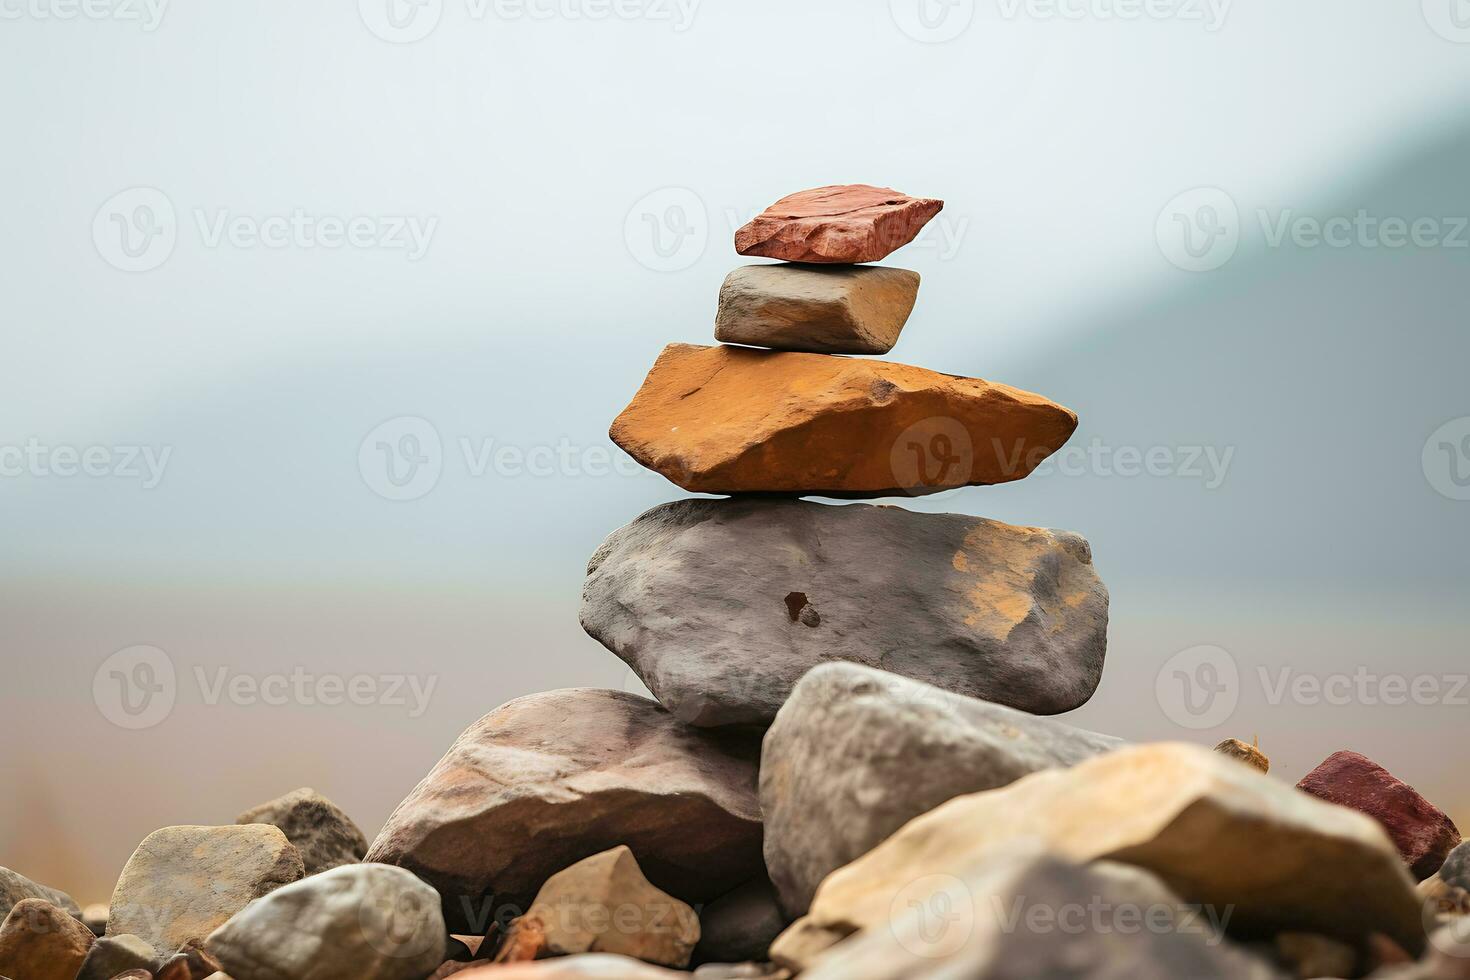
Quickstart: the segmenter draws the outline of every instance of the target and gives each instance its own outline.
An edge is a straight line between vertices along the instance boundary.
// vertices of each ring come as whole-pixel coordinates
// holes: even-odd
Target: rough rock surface
[[[692,493],[757,493],[859,498],[933,493],[961,486],[999,484],[1023,479],[1069,439],[1078,424],[1075,413],[1039,395],[1004,385],[885,361],[735,347],[671,344],[661,353],[634,399],[612,424],[610,437],[637,461]]]
[[[1341,751],[1334,754],[1300,781],[1298,788],[1325,801],[1358,810],[1371,816],[1384,826],[1417,879],[1423,880],[1436,872],[1453,849],[1462,842],[1459,831],[1448,816],[1409,786],[1363,755],[1349,751]]]
[[[262,978],[308,978],[312,980],[422,980],[443,962],[447,935],[437,892],[404,869],[378,864],[351,864],[332,869],[280,888],[241,911],[207,938],[207,947],[228,975],[243,980]]]
[[[805,914],[818,885],[828,874],[862,856],[910,820],[956,796],[1001,787],[1038,770],[1075,764],[1122,745],[1121,740],[942,690],[889,673],[849,663],[833,663],[814,668],[797,685],[764,739],[760,782],[766,864],[789,917]]]
[[[1451,885],[1470,890],[1470,843],[1462,843],[1453,849],[1443,863],[1438,873],[1445,882]]]
[[[435,767],[392,814],[366,859],[404,866],[435,886],[444,898],[446,918],[456,933],[483,930],[483,911],[512,903],[523,910],[550,875],[586,857],[626,843],[638,856],[640,865],[652,884],[687,902],[705,902],[762,872],[756,776],[759,742],[744,733],[708,733],[688,728],[653,702],[624,692],[578,689],[527,696],[502,706],[465,731]]]
[[[160,966],[163,959],[150,942],[136,935],[123,934],[105,936],[97,939],[90,948],[76,980],[109,980],[129,970],[142,970],[149,976]]]
[[[309,788],[302,788],[247,811],[237,818],[236,824],[267,824],[279,828],[301,855],[306,875],[312,875],[336,867],[361,861],[369,845],[364,834],[344,812],[329,800]]]
[[[805,980],[945,980],[1018,980],[1022,978],[1066,977],[1070,980],[1182,980],[1271,980],[1279,975],[1267,964],[1225,942],[1214,927],[1224,916],[1224,910],[1207,909],[1197,915],[1151,874],[1140,869],[1106,862],[1083,868],[1051,858],[1017,857],[994,862],[963,880],[951,879],[930,905],[896,908],[891,927],[870,930],[832,948],[801,975]]]
[[[236,826],[174,826],[155,831],[142,841],[124,868],[111,897],[108,935],[128,934],[143,937],[162,955],[171,954],[187,943],[198,943],[251,901],[303,876],[302,858],[278,828],[272,826],[255,824]]]
[[[770,945],[787,924],[773,885],[763,878],[748,883],[715,900],[703,909],[700,916],[701,937],[693,958],[700,963],[740,963],[766,960]]]
[[[644,876],[632,851],[624,845],[582,860],[551,877],[541,888],[528,912],[511,927],[510,944],[520,929],[529,927],[538,939],[539,954],[531,958],[589,953],[609,953],[628,956],[657,965],[681,968],[687,966],[700,936],[699,918],[691,907],[650,884]]]
[[[662,704],[686,722],[701,726],[770,723],[798,680],[815,665],[832,660],[859,662],[924,681],[947,690],[1049,715],[1086,703],[1099,682],[1106,648],[1107,592],[1093,570],[1088,542],[1073,533],[1010,526],[969,516],[928,514],[868,505],[830,506],[800,500],[681,500],[655,508],[609,537],[590,560],[581,609],[582,627],[631,666]]]
[[[612,954],[586,954],[551,959],[535,962],[483,965],[453,974],[458,980],[690,980],[691,974],[650,965],[629,957]]]
[[[861,263],[878,261],[910,242],[943,207],[943,201],[910,197],[892,189],[859,184],[826,186],[798,192],[781,199],[736,232],[735,242],[737,253],[811,263]]]
[[[1270,765],[1269,760],[1259,747],[1251,743],[1247,743],[1239,739],[1231,738],[1221,741],[1215,748],[1215,752],[1240,761],[1263,773],[1269,772]]]
[[[61,908],[74,917],[81,919],[81,910],[77,903],[66,893],[40,884],[8,868],[0,867],[0,920],[7,916],[15,904],[26,899],[37,898]]]
[[[1357,976],[1358,954],[1352,946],[1332,938],[1313,933],[1283,932],[1274,936],[1274,953],[1277,961],[1287,966],[1292,976],[1306,980],[1312,978]]]
[[[919,274],[897,268],[793,265],[759,265],[739,268],[729,274],[720,291],[715,336],[721,342],[791,351],[836,354],[885,354],[893,348],[914,307],[920,282]]]
[[[67,911],[43,899],[28,898],[15,903],[0,925],[0,975],[18,980],[74,980],[95,938],[89,929]]]
[[[1330,806],[1199,746],[1163,743],[1115,750],[1073,767],[1040,771],[1003,788],[959,797],[915,819],[869,853],[829,876],[818,889],[809,914],[780,936],[772,956],[785,964],[808,964],[824,949],[854,932],[888,923],[893,904],[923,903],[955,876],[962,878],[986,861],[1032,845],[1068,861],[1115,860],[1150,869],[1186,901],[1235,908],[1230,926],[1247,934],[1286,930],[1318,932],[1353,943],[1372,931],[1382,931],[1411,951],[1424,946],[1419,900],[1391,842],[1376,822],[1348,809]]]

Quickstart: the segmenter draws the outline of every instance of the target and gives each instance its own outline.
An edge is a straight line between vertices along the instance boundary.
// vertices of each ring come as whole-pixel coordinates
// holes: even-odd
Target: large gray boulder
[[[821,879],[872,849],[913,818],[959,795],[1001,787],[1039,770],[1072,765],[1122,745],[1122,741],[855,664],[835,663],[816,667],[800,681],[764,739],[760,782],[766,863],[786,913],[793,918],[805,914]]]
[[[1267,980],[1283,976],[1274,967],[1226,941],[1220,928],[1230,917],[1230,908],[1188,906],[1148,871],[1107,862],[1085,867],[1051,858],[1022,857],[1001,860],[962,878],[952,878],[925,902],[895,907],[890,927],[865,931],[831,948],[801,974],[803,980],[953,980],[1018,980],[1022,978],[1063,977],[1075,980]]]
[[[403,869],[379,864],[353,864],[334,868],[283,887],[254,902],[214,931],[207,940],[206,947],[234,980],[423,980],[443,962],[448,937],[436,890]]]
[[[763,873],[757,778],[759,742],[746,732],[708,732],[685,726],[653,701],[620,691],[573,689],[532,695],[507,703],[466,730],[427,776],[392,813],[365,860],[403,866],[439,889],[449,925],[457,934],[483,934],[492,921],[524,912],[547,878],[582,859],[625,844],[632,850],[650,883],[685,902],[704,903]]]
[[[1064,712],[1087,702],[1099,682],[1105,653],[1108,595],[1093,569],[1087,541],[1069,532],[1017,527],[970,516],[920,513],[871,505],[832,506],[802,501],[744,498],[723,500],[693,499],[661,505],[610,536],[590,560],[581,610],[583,628],[629,664],[660,701],[679,718],[695,725],[769,724],[799,679],[820,662],[851,661],[885,669],[952,691],[1040,714]]]

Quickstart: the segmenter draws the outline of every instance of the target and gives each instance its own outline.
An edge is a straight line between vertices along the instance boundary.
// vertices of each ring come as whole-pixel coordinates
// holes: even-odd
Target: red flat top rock
[[[1325,801],[1355,809],[1374,817],[1386,830],[1415,876],[1422,880],[1434,874],[1461,839],[1458,829],[1450,818],[1411,787],[1365,756],[1352,751],[1339,751],[1328,758],[1298,783],[1298,788]]]
[[[796,262],[854,264],[878,261],[914,239],[927,222],[943,208],[943,201],[911,197],[893,189],[862,185],[836,185],[801,191],[780,200],[735,233],[735,243],[738,254],[762,256]]]

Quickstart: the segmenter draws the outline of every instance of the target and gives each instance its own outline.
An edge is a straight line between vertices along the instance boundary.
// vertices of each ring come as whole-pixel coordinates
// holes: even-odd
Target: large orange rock
[[[943,201],[910,197],[893,189],[862,185],[840,185],[802,191],[783,198],[736,232],[735,243],[738,254],[762,256],[796,262],[853,264],[878,261],[913,240],[928,221],[943,208]]]
[[[1039,395],[1000,384],[888,362],[827,355],[674,344],[664,349],[633,401],[613,423],[610,437],[634,458],[689,491],[716,494],[750,492],[857,498],[931,493],[962,486],[996,484],[1022,479],[1067,441],[1078,423],[1075,413]]]

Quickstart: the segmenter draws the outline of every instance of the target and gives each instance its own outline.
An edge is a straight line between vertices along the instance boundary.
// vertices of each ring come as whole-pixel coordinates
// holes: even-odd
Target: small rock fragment
[[[859,184],[828,186],[802,191],[781,199],[736,232],[735,245],[738,253],[809,263],[862,263],[878,261],[910,242],[944,206],[940,200],[913,198],[892,189]]]
[[[1322,800],[1366,813],[1385,827],[1416,879],[1423,880],[1436,872],[1461,840],[1460,833],[1450,818],[1411,787],[1365,756],[1352,751],[1338,751],[1300,781],[1298,788]]]
[[[543,885],[529,911],[512,925],[506,946],[517,949],[513,956],[497,956],[497,963],[584,953],[610,953],[628,956],[657,965],[681,968],[687,965],[700,936],[700,923],[693,908],[651,885],[644,876],[632,851],[624,845],[584,859],[556,874]]]
[[[1438,874],[1447,883],[1470,891],[1470,843],[1461,843],[1452,850],[1440,868]]]
[[[362,832],[344,812],[329,800],[309,788],[302,788],[249,810],[237,817],[236,824],[268,824],[279,828],[301,855],[306,876],[343,865],[360,862],[367,851],[368,843]]]
[[[437,892],[404,869],[378,864],[348,864],[281,887],[243,909],[208,938],[206,947],[229,975],[245,980],[257,978],[310,978],[314,980],[421,980],[443,964],[447,935]],[[310,937],[310,942],[297,941],[297,937]]]
[[[1215,747],[1215,751],[1228,757],[1236,759],[1263,773],[1268,773],[1270,765],[1269,760],[1257,745],[1251,744],[1235,738],[1230,738],[1221,742]]]
[[[112,894],[108,928],[110,934],[132,934],[148,940],[160,956],[168,956],[189,942],[196,944],[253,900],[303,876],[301,857],[278,828],[260,824],[215,827],[183,826],[163,828],[147,836],[127,862]]]
[[[906,270],[883,267],[780,265],[745,266],[730,273],[721,289],[714,337],[721,342],[790,351],[835,354],[885,354],[893,348],[915,305],[920,275]]]
[[[82,910],[81,920],[97,937],[105,934],[109,915],[108,905],[101,903],[94,903],[89,905]]]
[[[0,925],[0,976],[26,980],[74,980],[78,973],[95,938],[87,928],[67,911],[41,898],[27,898],[15,903]]]

